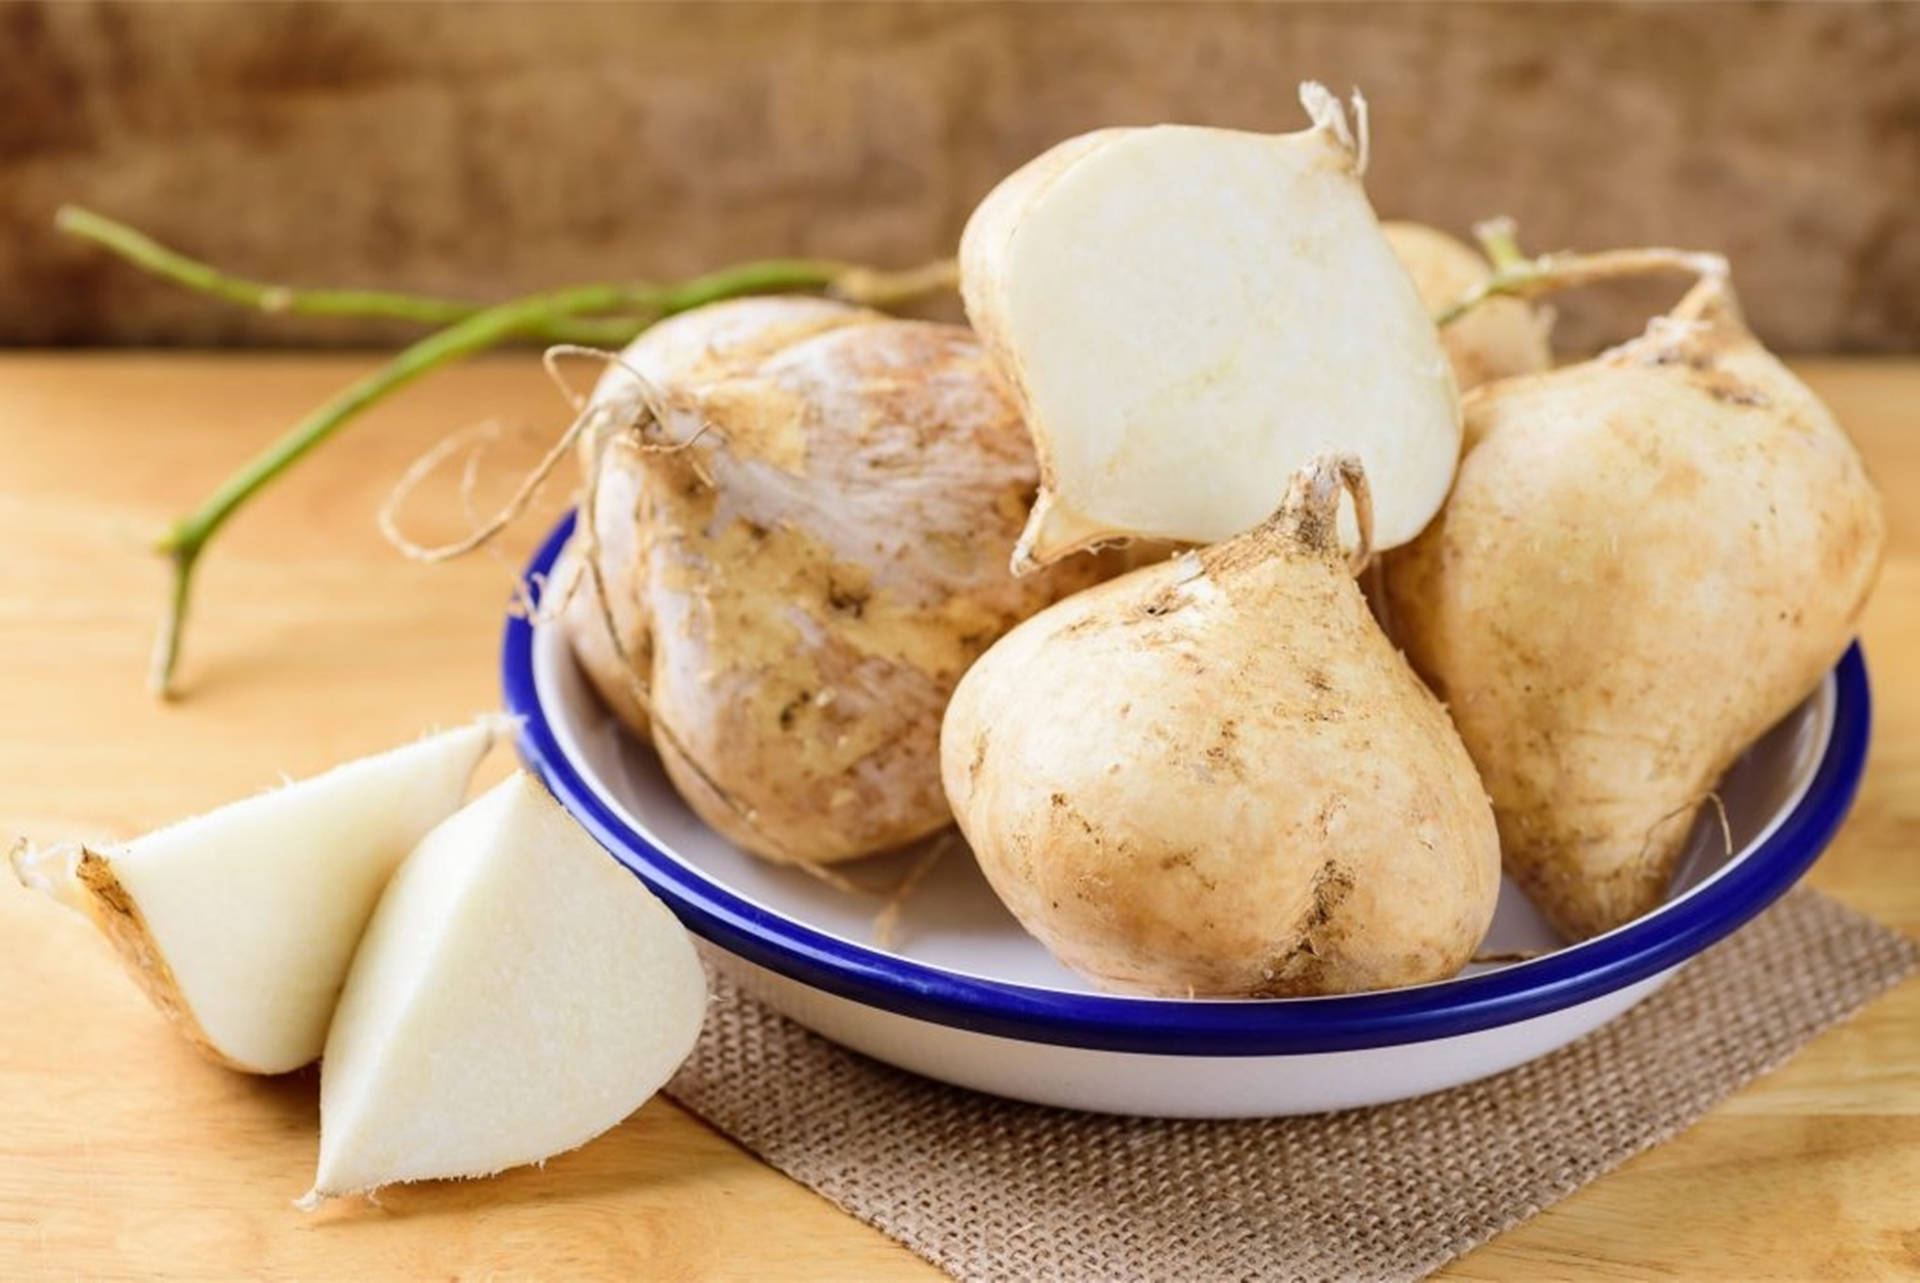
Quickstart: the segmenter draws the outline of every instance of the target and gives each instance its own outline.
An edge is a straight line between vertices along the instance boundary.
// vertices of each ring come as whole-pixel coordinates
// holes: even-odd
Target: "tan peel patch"
[[[728,452],[737,459],[757,459],[796,476],[806,476],[808,425],[814,410],[807,397],[773,379],[736,379],[703,389],[690,399],[704,421],[723,424]]]
[[[89,848],[83,848],[74,870],[76,878],[89,894],[87,904],[89,915],[112,944],[127,972],[178,1031],[208,1057],[237,1071],[252,1072],[249,1067],[232,1060],[215,1046],[197,1019],[152,936],[139,909],[112,870],[109,860]]]

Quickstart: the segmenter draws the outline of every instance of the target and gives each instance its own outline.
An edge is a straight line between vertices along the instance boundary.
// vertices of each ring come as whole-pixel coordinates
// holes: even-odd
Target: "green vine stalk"
[[[296,288],[240,278],[158,243],[138,230],[77,206],[65,206],[55,216],[60,231],[105,248],[146,271],[215,298],[272,313],[392,319],[443,327],[417,341],[316,408],[227,479],[197,507],[172,523],[155,547],[171,564],[171,589],[153,655],[149,684],[158,696],[172,699],[197,566],[220,529],[246,503],[365,410],[431,371],[515,338],[604,346],[620,346],[660,319],[712,302],[753,294],[812,290],[869,306],[887,307],[954,286],[955,268],[950,259],[895,273],[819,258],[751,260],[675,283],[589,283],[486,306],[389,291]]]
[[[1494,270],[1490,276],[1435,316],[1435,324],[1444,328],[1494,297],[1531,299],[1601,281],[1659,272],[1669,272],[1725,278],[1729,270],[1726,258],[1717,254],[1655,247],[1620,249],[1586,253],[1562,251],[1529,258],[1520,252],[1513,220],[1500,218],[1478,224],[1474,230]]]

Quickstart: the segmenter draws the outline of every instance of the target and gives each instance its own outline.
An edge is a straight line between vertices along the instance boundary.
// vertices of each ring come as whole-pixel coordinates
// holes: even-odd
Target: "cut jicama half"
[[[1357,137],[1337,99],[1311,83],[1300,92],[1313,126],[1281,136],[1175,125],[1101,131],[1063,142],[1007,178],[974,212],[961,243],[962,290],[969,317],[1020,396],[1041,464],[1043,483],[1013,562],[1022,571],[1100,542],[1128,537],[1211,543],[1253,527],[1276,510],[1292,471],[1322,453],[1357,453],[1373,486],[1376,548],[1395,547],[1419,533],[1445,500],[1462,440],[1454,381],[1438,333],[1376,220],[1360,183],[1365,153],[1365,106],[1356,94]]]
[[[119,845],[70,845],[14,854],[19,879],[87,915],[100,927],[149,997],[202,1050],[230,1067],[266,1075],[293,1070],[317,1058],[357,944],[390,875],[424,834],[460,807],[473,771],[508,719],[488,718],[217,809]]]
[[[706,980],[689,936],[668,910],[591,839],[532,778],[519,774],[476,800],[430,833],[394,875],[366,932],[336,1013],[322,1062],[320,1155],[314,1189],[306,1201],[422,1179],[483,1176],[573,1149],[625,1119],[659,1088],[689,1053],[704,1017]]]

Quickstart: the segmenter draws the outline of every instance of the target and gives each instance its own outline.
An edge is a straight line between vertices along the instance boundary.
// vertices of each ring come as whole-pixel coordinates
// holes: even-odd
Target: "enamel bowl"
[[[1749,750],[1720,783],[1733,854],[1710,807],[1697,824],[1668,902],[1636,922],[1578,945],[1562,946],[1522,896],[1506,884],[1485,954],[1552,951],[1526,962],[1476,965],[1449,981],[1365,995],[1275,1000],[1181,1000],[1104,995],[1056,962],[1003,908],[963,848],[945,856],[907,902],[890,948],[873,943],[877,903],[834,890],[807,875],[751,858],[711,831],[678,798],[650,749],[623,733],[577,669],[558,627],[510,619],[502,653],[506,704],[523,719],[521,755],[586,828],[663,899],[702,940],[710,963],[756,997],[826,1037],[885,1062],[950,1083],[1027,1101],[1087,1110],[1172,1117],[1253,1117],[1335,1110],[1407,1098],[1494,1074],[1551,1052],[1616,1017],[1664,985],[1691,958],[1759,913],[1795,883],[1831,838],[1851,803],[1866,756],[1871,698],[1860,649],[1852,648],[1814,694]],[[892,883],[914,857],[881,856],[855,867],[864,882]],[[572,527],[559,526],[529,566],[529,586],[541,583]]]

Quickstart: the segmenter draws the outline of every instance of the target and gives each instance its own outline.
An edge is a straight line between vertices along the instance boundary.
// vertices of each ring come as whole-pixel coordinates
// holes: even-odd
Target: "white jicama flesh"
[[[234,1068],[266,1075],[292,1071],[319,1056],[352,956],[388,878],[423,835],[459,808],[474,770],[507,720],[490,717],[218,809],[116,846],[63,846],[15,855],[20,880],[87,914],[115,946],[134,978],[163,1012],[204,1052]]]
[[[336,1013],[322,1063],[320,1157],[309,1202],[405,1181],[487,1175],[573,1149],[622,1121],[656,1091],[689,1053],[704,1017],[707,984],[690,938],[670,912],[592,840],[534,780],[521,773],[491,790],[428,834],[394,876],[370,923]]]
[[[1414,538],[1444,501],[1457,461],[1461,432],[1453,374],[1434,324],[1378,224],[1360,183],[1365,153],[1364,104],[1356,97],[1360,137],[1327,90],[1309,83],[1300,93],[1314,124],[1300,133],[1272,135],[1183,126],[1104,130],[1062,143],[1010,176],[974,211],[961,244],[962,293],[970,318],[1018,395],[1041,462],[1043,483],[1013,561],[1017,570],[1051,562],[1071,551],[1126,536],[1209,543],[1249,530],[1276,509],[1288,473],[1328,450],[1358,454],[1376,495],[1376,544],[1385,549]]]

